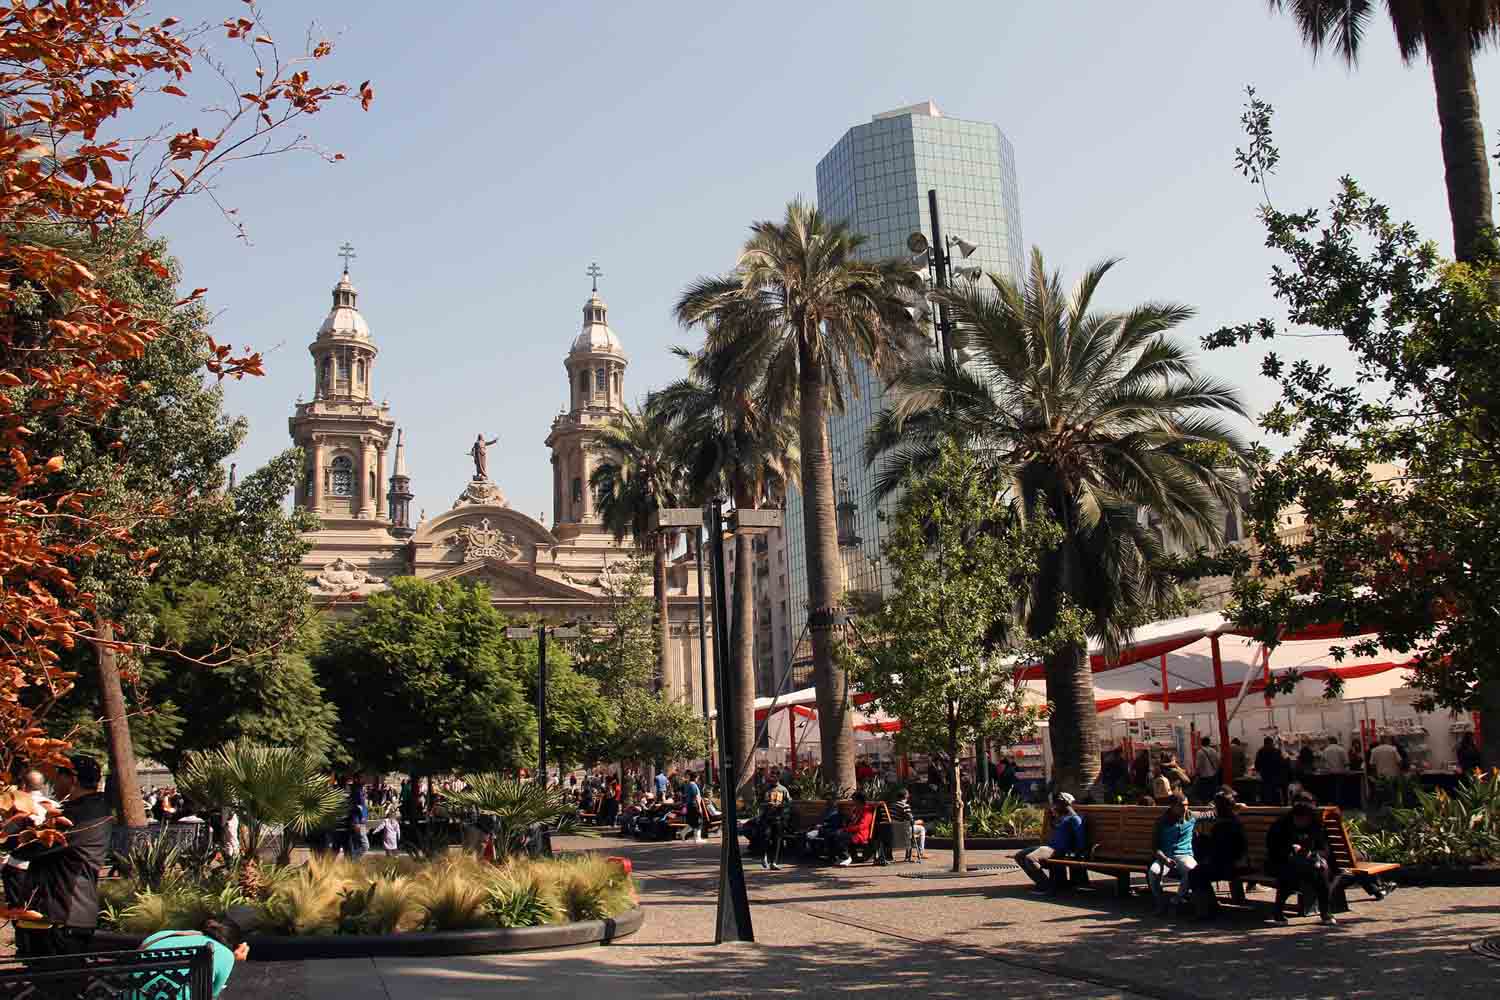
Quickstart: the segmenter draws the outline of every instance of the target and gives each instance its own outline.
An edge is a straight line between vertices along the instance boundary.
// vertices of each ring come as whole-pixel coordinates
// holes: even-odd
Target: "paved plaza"
[[[349,960],[241,966],[227,995],[240,1000],[437,1000],[508,996],[546,998],[809,997],[898,991],[915,997],[1134,997],[1177,998],[1495,996],[1500,988],[1500,963],[1474,954],[1468,945],[1480,936],[1500,934],[1500,893],[1492,888],[1407,888],[1378,903],[1351,892],[1351,910],[1336,928],[1324,929],[1312,918],[1279,928],[1265,923],[1267,893],[1252,894],[1255,904],[1210,924],[1153,918],[1149,898],[1115,899],[1110,882],[1059,900],[1037,895],[1017,870],[987,871],[966,877],[912,878],[944,872],[947,855],[930,855],[926,866],[747,869],[757,944],[713,947],[717,844],[639,843],[608,838],[565,840],[563,849],[602,849],[632,858],[649,914],[641,932],[616,944],[548,952],[466,958]],[[1009,860],[998,853],[972,853],[970,864],[997,865]]]

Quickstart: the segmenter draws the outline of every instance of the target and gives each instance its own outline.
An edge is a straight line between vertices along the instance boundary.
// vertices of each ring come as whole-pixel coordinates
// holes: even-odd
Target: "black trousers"
[[[18,926],[14,928],[17,956],[24,958],[70,955],[87,953],[91,950],[94,928],[71,928],[59,925],[54,925],[46,928],[25,928]]]
[[[1285,902],[1293,893],[1310,892],[1316,895],[1320,916],[1331,915],[1331,890],[1330,873],[1326,860],[1321,857],[1301,857],[1295,858],[1276,872],[1277,882],[1274,914],[1281,915]]]
[[[1190,876],[1191,897],[1194,903],[1197,914],[1201,916],[1214,912],[1219,905],[1213,886],[1216,881],[1230,881],[1232,898],[1235,903],[1243,903],[1245,898],[1243,884],[1234,880],[1235,872],[1233,867],[1217,866],[1203,862],[1191,871]]]

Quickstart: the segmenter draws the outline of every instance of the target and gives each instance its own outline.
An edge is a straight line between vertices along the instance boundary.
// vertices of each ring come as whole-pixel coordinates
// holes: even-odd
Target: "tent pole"
[[[1164,711],[1170,708],[1170,697],[1168,681],[1167,664],[1167,654],[1163,653],[1160,658],[1161,685]]]
[[[1219,739],[1220,781],[1222,785],[1230,783],[1225,779],[1228,772],[1228,723],[1225,698],[1223,688],[1223,672],[1219,636],[1214,633],[1211,637],[1211,645]]]

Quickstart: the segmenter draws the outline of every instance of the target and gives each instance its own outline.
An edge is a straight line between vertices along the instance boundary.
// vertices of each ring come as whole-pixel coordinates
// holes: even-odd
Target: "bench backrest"
[[[821,820],[827,810],[827,801],[809,800],[798,800],[791,803],[792,814],[796,820],[798,830],[806,830],[815,827]],[[891,817],[887,803],[880,801],[874,803],[877,824],[891,823]],[[839,800],[836,805],[847,824],[853,818],[855,806],[854,800]]]
[[[1085,821],[1085,839],[1088,856],[1099,860],[1148,861],[1154,854],[1154,833],[1157,820],[1165,811],[1165,807],[1136,806],[1076,805],[1075,809]],[[1265,867],[1267,834],[1274,823],[1288,812],[1287,807],[1241,807],[1237,814],[1245,830],[1251,866],[1254,870],[1263,871]],[[1339,868],[1349,869],[1358,859],[1343,823],[1341,811],[1337,807],[1325,806],[1320,809],[1323,825],[1331,846],[1333,858]],[[1050,809],[1044,817],[1043,840],[1050,835],[1053,819]],[[1213,822],[1211,817],[1199,821],[1199,835],[1206,835]]]

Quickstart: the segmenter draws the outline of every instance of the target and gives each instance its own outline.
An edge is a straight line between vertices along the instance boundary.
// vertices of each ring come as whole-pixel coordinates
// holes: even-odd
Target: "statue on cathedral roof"
[[[498,436],[487,441],[480,432],[469,451],[475,466],[474,480],[487,480],[487,447],[498,442]]]

